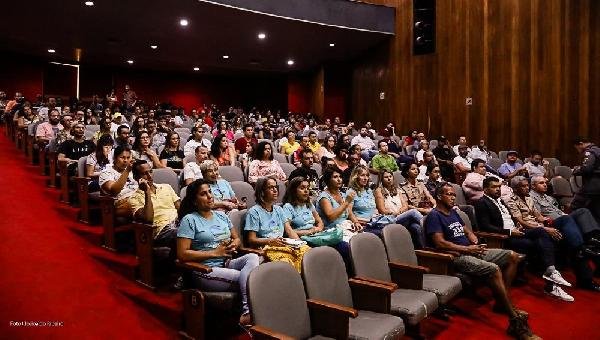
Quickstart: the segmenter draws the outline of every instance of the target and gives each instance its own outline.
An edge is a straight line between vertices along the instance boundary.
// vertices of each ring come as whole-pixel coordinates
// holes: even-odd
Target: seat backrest
[[[184,165],[190,162],[195,162],[196,158],[195,159],[195,154],[191,154],[186,156],[185,156],[183,160]]]
[[[290,175],[296,168],[297,167],[292,164],[286,163],[281,163],[280,165],[282,169],[288,178]]]
[[[567,166],[563,166],[559,165],[554,168],[554,173],[556,176],[560,176],[568,180],[572,177],[572,169]]]
[[[569,197],[573,196],[573,192],[572,192],[570,183],[565,178],[559,177],[555,177],[550,180],[550,181],[552,185],[554,193],[556,195]]]
[[[488,158],[487,163],[489,166],[496,170],[498,170],[500,167],[504,162],[501,160],[497,158]]]
[[[244,133],[242,132],[238,132],[234,134],[234,140],[236,140],[244,136]]]
[[[580,176],[571,176],[571,177],[569,180],[572,192],[574,193],[578,193],[580,190],[582,186],[582,177]]]
[[[86,164],[87,156],[82,156],[84,157],[79,158],[78,163],[78,177],[85,177],[86,173]]]
[[[561,165],[560,161],[556,158],[544,158],[544,160],[548,162],[551,169],[553,169],[557,166],[559,166]]]
[[[499,159],[501,159],[503,163],[504,162],[506,161],[507,155],[509,151],[507,150],[503,150],[498,152]]]
[[[405,264],[413,265],[417,265],[418,261],[415,253],[414,248],[410,234],[405,227],[399,224],[389,224],[383,230],[383,238],[389,261],[393,261]]]
[[[459,205],[459,210],[457,211],[459,215],[463,221],[470,229],[474,231],[478,231],[479,229],[477,224],[476,213],[473,205]]]
[[[235,196],[238,200],[242,200],[246,196],[246,203],[247,207],[251,207],[256,204],[255,199],[255,193],[253,187],[249,183],[242,181],[234,181],[229,183],[230,184],[235,194]]]
[[[84,138],[87,140],[91,140],[93,137],[95,133],[95,131],[93,131],[85,130],[84,133]]]
[[[454,183],[449,183],[454,189],[456,196],[455,204],[458,205],[466,205],[467,203],[464,193],[464,192],[461,186]]]
[[[92,124],[90,125],[86,125],[85,127],[85,131],[90,131],[94,133],[100,130],[100,126],[96,124]]]
[[[191,130],[189,128],[183,127],[178,127],[180,128],[175,128],[173,129],[174,131],[175,132],[181,136],[182,133],[187,134],[189,136],[191,134]]]
[[[399,184],[405,181],[405,180],[401,173],[402,172],[398,170],[393,172],[394,181],[396,184],[397,185],[401,185]]]
[[[387,255],[382,241],[374,234],[367,232],[354,235],[350,240],[350,252],[355,275],[361,277],[371,278],[384,281],[391,282],[391,277],[388,265]]]
[[[429,141],[429,144],[430,150],[436,149],[435,148],[439,145],[439,141],[435,139],[433,139]]]
[[[158,147],[156,151],[159,156],[160,156],[160,155],[165,148],[165,145],[164,144],[159,146]]]
[[[374,184],[378,184],[379,178],[380,177],[376,174],[370,173],[370,182]]]
[[[180,144],[179,149],[183,150],[184,147],[187,142],[188,141],[191,134],[190,133],[188,129],[188,132],[184,132],[178,133],[180,138]]]
[[[179,180],[178,175],[170,168],[159,168],[157,169],[153,169],[152,175],[154,183],[163,184],[170,184],[173,189],[178,196],[180,191]]]
[[[277,203],[281,203],[283,202],[283,198],[285,194],[286,190],[286,186],[285,182],[277,180],[278,188],[278,194]]]
[[[180,191],[179,196],[182,201],[185,198],[187,190],[187,186],[180,189]]]
[[[229,217],[232,223],[234,229],[235,229],[243,243],[244,243],[244,229],[245,219],[247,211],[247,209],[242,209],[244,210],[234,210],[229,213]]]
[[[408,156],[413,155],[413,150],[414,146],[413,145],[410,145],[406,146],[406,153]]]
[[[242,171],[239,167],[233,166],[229,165],[231,166],[219,166],[219,173],[222,178],[229,182],[238,181],[243,181],[244,179],[244,175]]]
[[[497,153],[493,151],[489,151],[491,159],[492,158],[500,159],[499,158],[499,157]]]
[[[276,152],[273,155],[274,160],[277,160],[280,164],[280,165],[289,163],[287,157],[283,154]]]
[[[311,249],[304,254],[302,262],[302,274],[307,295],[311,299],[316,299],[348,307],[353,307],[352,296],[348,281],[345,265],[341,256],[336,250],[330,247],[318,247]]]
[[[268,142],[270,145],[272,149],[272,153],[274,156],[277,152],[278,154],[278,149],[276,149],[274,144],[272,140],[268,139],[258,139],[258,143],[263,142]]]
[[[274,331],[285,334],[296,339],[305,339],[311,337],[311,328],[310,317],[306,302],[306,297],[303,284],[300,275],[289,263],[278,261],[261,264],[253,270],[248,277],[247,286],[248,298],[252,319],[255,325],[265,327]]]
[[[311,168],[314,169],[317,173],[319,177],[322,175],[322,168],[321,164],[315,163],[314,162]]]

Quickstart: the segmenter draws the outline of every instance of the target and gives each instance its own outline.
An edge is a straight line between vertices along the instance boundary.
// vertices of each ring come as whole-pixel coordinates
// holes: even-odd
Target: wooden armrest
[[[239,246],[238,251],[243,254],[248,254],[250,253],[255,254],[259,256],[264,256],[264,250],[251,248],[244,247],[240,247]]]
[[[132,221],[131,224],[133,227],[133,229],[137,229],[141,231],[152,230],[157,228],[151,224],[139,221]]]
[[[430,273],[434,274],[443,275],[450,275],[452,270],[451,265],[455,256],[450,254],[424,250],[414,250],[417,257],[419,265],[426,267],[430,269]]]
[[[419,257],[426,257],[435,259],[446,262],[451,262],[454,258],[454,256],[450,254],[431,251],[425,250],[415,250],[415,254]]]
[[[356,309],[347,307],[313,299],[307,299],[307,304],[309,309],[312,331],[311,329],[313,335],[320,335],[336,339],[347,339],[349,331],[349,317],[355,318],[358,314]]]
[[[352,293],[352,298],[355,309],[366,310],[378,313],[389,314],[391,307],[391,293],[396,289],[391,286],[378,284],[352,278],[348,280]]]
[[[401,288],[408,289],[421,290],[423,287],[423,274],[428,273],[429,269],[425,267],[419,266],[408,265],[395,262],[388,262],[389,267],[392,280],[395,283]]]
[[[494,233],[477,231],[475,232],[474,232],[476,236],[486,238],[499,239],[503,240],[508,239],[509,236],[507,235],[496,233]]]
[[[188,261],[183,262],[179,260],[176,260],[176,266],[183,269],[201,272],[202,273],[208,273],[212,272],[212,268],[210,267],[196,262]]]
[[[424,274],[429,272],[429,268],[417,265],[412,265],[389,261],[388,264],[390,266],[390,270],[392,268],[409,271]]]
[[[327,310],[333,311],[336,313],[340,313],[349,317],[354,318],[358,316],[358,311],[353,308],[348,307],[335,304],[320,300],[314,299],[307,299],[307,304],[310,309],[314,309]]]
[[[274,339],[289,340],[294,340],[294,338],[281,333],[276,332],[267,328],[260,326],[256,325],[252,327],[251,326],[250,330],[253,339],[266,340]]]
[[[389,282],[375,279],[371,278],[363,277],[355,277],[352,279],[369,282],[381,285],[388,286],[394,289],[394,290],[398,288],[398,286],[397,284],[393,282]]]

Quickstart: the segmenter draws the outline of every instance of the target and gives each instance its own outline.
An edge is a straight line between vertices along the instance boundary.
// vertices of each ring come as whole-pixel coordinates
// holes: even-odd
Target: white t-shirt
[[[121,191],[117,194],[116,199],[119,200],[125,199],[133,195],[138,188],[138,183],[134,180],[131,172],[130,172],[126,183]],[[117,171],[109,164],[105,169],[101,171],[99,178],[99,184],[102,189],[103,184],[109,181],[116,181],[121,177],[121,173]]]
[[[184,180],[191,179],[195,180],[203,178],[199,165],[195,162],[190,162],[185,165],[185,166],[183,170],[184,174]]]
[[[453,160],[453,164],[461,164],[469,169],[471,168],[471,164],[473,160],[468,156],[465,158],[464,158],[460,156],[456,156]]]
[[[356,144],[360,145],[363,150],[368,150],[372,149],[375,145],[373,141],[369,136],[363,137],[360,135],[356,135],[358,136],[353,137],[351,141],[351,145],[356,145]]]
[[[187,156],[195,154],[195,149],[199,146],[203,146],[210,150],[212,143],[207,139],[203,138],[201,142],[197,142],[197,141],[193,139],[187,142],[184,147],[184,155]]]

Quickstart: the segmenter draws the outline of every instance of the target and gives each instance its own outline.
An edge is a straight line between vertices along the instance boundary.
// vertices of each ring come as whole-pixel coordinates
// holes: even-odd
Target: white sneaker
[[[570,287],[573,285],[564,279],[558,270],[554,270],[550,275],[545,274],[541,277],[546,280],[563,286]]]
[[[573,302],[574,298],[563,290],[559,285],[553,284],[551,290],[549,291],[545,291],[545,293],[552,296],[567,302]]]

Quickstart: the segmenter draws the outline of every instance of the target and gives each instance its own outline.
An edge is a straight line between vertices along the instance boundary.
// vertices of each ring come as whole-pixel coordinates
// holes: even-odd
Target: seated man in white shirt
[[[467,147],[467,153],[469,153],[471,152],[471,148],[468,147],[467,142],[466,136],[462,135],[464,136],[459,136],[458,143],[457,145],[453,146],[453,149],[454,153],[458,155],[459,153],[459,148],[460,146],[464,146]]]
[[[192,129],[192,138],[185,144],[184,149],[184,155],[187,156],[194,154],[197,147],[202,146],[210,150],[212,143],[207,139],[203,138],[203,133],[201,128],[194,126]]]
[[[535,150],[532,151],[528,162],[523,165],[523,166],[527,171],[530,178],[537,176],[547,177],[547,173],[545,165],[548,165],[548,162],[543,160],[542,155],[540,151]]]
[[[426,139],[422,139],[420,142],[420,147],[415,156],[416,160],[419,165],[423,164],[424,160],[424,154],[429,151],[430,151],[430,147],[429,143]],[[435,155],[434,157],[433,155],[434,159],[435,161]]]
[[[361,157],[368,163],[375,154],[377,154],[377,151],[372,149],[375,147],[375,143],[373,141],[368,135],[368,131],[367,127],[361,127],[359,135],[353,137],[351,141],[351,146],[356,144],[360,145],[363,151],[362,152]]]
[[[458,155],[453,160],[454,168],[455,172],[455,176],[457,179],[457,184],[461,184],[463,181],[458,179],[464,179],[471,169],[471,164],[473,160],[468,156],[469,151],[467,146],[463,145],[458,147]]]
[[[195,162],[188,162],[185,166],[183,170],[184,178],[184,185],[186,186],[190,184],[197,179],[204,178],[200,169],[200,164],[205,160],[209,159],[209,151],[206,147],[202,146],[197,146],[195,152]]]

